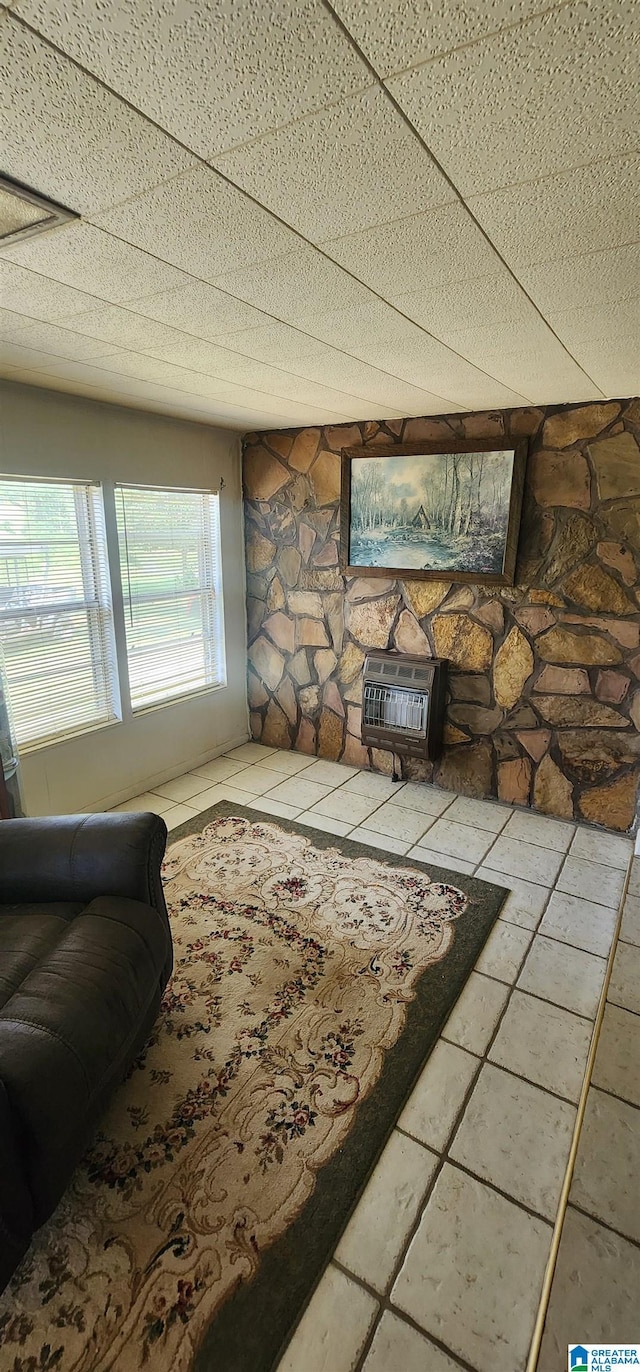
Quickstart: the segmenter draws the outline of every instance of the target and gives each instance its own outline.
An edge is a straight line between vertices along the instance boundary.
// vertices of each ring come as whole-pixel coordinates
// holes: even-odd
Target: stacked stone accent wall
[[[361,747],[360,736],[363,660],[369,647],[449,658],[450,687],[443,756],[434,764],[404,762],[405,776],[480,797],[495,797],[557,816],[574,817],[626,832],[634,826],[640,769],[640,400],[303,429],[246,436],[244,449],[249,649],[248,686],[253,737],[267,744],[390,773],[390,754]],[[459,438],[531,439],[514,587],[343,577],[338,566],[340,453],[344,446]]]

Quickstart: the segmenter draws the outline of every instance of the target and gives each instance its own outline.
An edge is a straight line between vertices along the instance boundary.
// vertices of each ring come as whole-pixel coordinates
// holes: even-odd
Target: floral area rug
[[[507,894],[502,889],[222,802],[175,832],[164,868],[175,950],[175,971],[150,1040],[115,1097],[92,1146],[52,1218],[38,1234],[0,1304],[0,1367],[10,1372],[185,1372],[269,1372],[292,1331]]]

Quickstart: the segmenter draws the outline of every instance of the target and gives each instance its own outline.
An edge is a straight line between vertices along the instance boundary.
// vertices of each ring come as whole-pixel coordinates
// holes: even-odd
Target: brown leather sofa
[[[172,942],[159,872],[168,835],[165,822],[151,813],[125,813],[8,820],[0,823],[0,1291],[4,1288],[36,1230],[53,1211],[88,1144],[107,1101],[150,1034],[172,966]]]

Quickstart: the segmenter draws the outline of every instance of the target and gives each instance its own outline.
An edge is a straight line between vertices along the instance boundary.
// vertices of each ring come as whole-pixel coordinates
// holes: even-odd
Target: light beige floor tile
[[[451,1158],[549,1220],[554,1221],[566,1168],[576,1115],[575,1107],[487,1063],[482,1069],[449,1152]]]
[[[567,857],[556,884],[558,891],[572,894],[617,910],[624,885],[624,873],[610,867],[580,858]]]
[[[304,811],[299,814],[298,823],[326,832],[334,834],[338,836],[344,836],[349,833],[352,827],[349,823],[316,813],[312,815],[308,811]]]
[[[522,1372],[528,1353],[551,1236],[550,1226],[533,1217],[480,1182],[446,1163],[435,1185],[392,1292],[392,1303],[406,1312],[426,1331],[482,1372]]]
[[[238,774],[246,769],[248,765],[223,756],[212,760],[193,769],[189,775],[200,776],[208,780],[209,784],[222,782]]]
[[[303,774],[276,783],[268,792],[270,798],[292,805],[300,809],[306,809],[332,793],[330,788],[311,781],[307,781]]]
[[[467,862],[460,858],[455,858],[425,847],[419,844],[410,850],[409,856],[428,865],[433,865],[439,868],[468,875],[473,875],[475,868],[475,863]]]
[[[500,873],[482,864],[475,873],[477,878],[508,888],[511,892],[500,912],[500,918],[523,927],[533,929],[537,927],[550,894],[551,888],[521,879],[511,874]]]
[[[616,911],[612,909],[578,897],[554,891],[539,927],[539,933],[569,944],[601,957],[608,957],[616,923]]]
[[[326,795],[309,809],[309,815],[317,813],[321,814],[356,825],[360,824],[366,818],[379,806],[380,800],[375,798],[347,791],[346,785]]]
[[[594,1085],[611,1092],[640,1107],[640,1017],[614,1005],[606,1005],[596,1056],[592,1080]]]
[[[225,756],[250,764],[263,762],[268,755],[272,755],[278,750],[253,742],[249,742],[226,752]]]
[[[396,785],[392,794],[393,803],[411,808],[430,815],[437,816],[443,813],[456,798],[455,793],[441,790],[426,783],[416,783],[410,782],[402,785]]]
[[[405,1321],[389,1311],[385,1311],[376,1332],[361,1372],[460,1372],[460,1365]]]
[[[176,803],[166,797],[158,795],[152,792],[145,792],[113,807],[112,812],[116,813],[149,811],[162,816]]]
[[[435,822],[434,818],[418,811],[395,805],[391,802],[386,802],[377,809],[364,823],[364,828],[370,828],[381,834],[385,834],[409,844],[415,844],[431,827]]]
[[[243,769],[229,779],[229,783],[234,789],[256,795],[263,794],[271,790],[278,785],[278,776],[271,770],[259,765],[252,765]]]
[[[377,1314],[378,1304],[372,1296],[331,1265],[325,1272],[278,1366],[277,1372],[353,1372]]]
[[[198,812],[184,804],[175,804],[163,817],[170,832],[181,824],[193,819],[197,817]]]
[[[358,842],[382,853],[387,852],[405,856],[410,845],[388,835],[378,833],[362,826],[352,829],[349,835],[350,840]]]
[[[524,812],[515,812],[504,830],[504,837],[521,840],[559,852],[566,853],[576,831],[574,825],[557,819]]]
[[[567,1011],[523,993],[516,988],[489,1054],[490,1060],[548,1090],[555,1092],[571,1101],[577,1101],[580,1094],[591,1036],[591,1023]]]
[[[403,783],[393,783],[391,779],[378,773],[363,771],[357,771],[344,785],[343,789],[351,793],[373,799],[379,804],[388,799],[394,798],[400,794],[403,788]]]
[[[477,1055],[482,1055],[491,1039],[509,994],[509,987],[472,971],[442,1033],[444,1038]]]
[[[294,775],[306,770],[309,766],[314,764],[315,759],[307,755],[292,751],[278,751],[261,760],[262,765],[270,770],[276,771],[284,775]]]
[[[494,841],[494,835],[484,830],[475,828],[450,820],[448,814],[436,820],[428,832],[428,845],[432,850],[451,856],[460,856],[466,861],[478,863],[483,859]]]
[[[502,834],[496,841],[484,860],[483,866],[547,886],[553,885],[563,861],[563,854],[521,840],[508,838]]]
[[[468,1090],[480,1066],[478,1058],[451,1043],[441,1039],[436,1044],[399,1118],[398,1126],[438,1152],[445,1149]]]
[[[428,1187],[438,1166],[437,1156],[413,1140],[394,1132],[386,1146],[336,1250],[336,1260],[382,1294],[385,1290],[415,1222]]]
[[[358,768],[331,761],[307,759],[311,764],[305,771],[305,778],[326,786],[333,788],[340,786],[358,773]]]
[[[457,822],[495,834],[501,831],[513,813],[511,807],[489,802],[476,800],[468,797],[460,796],[454,800],[447,813],[447,819]]]
[[[629,895],[627,895],[625,902],[620,937],[627,942],[640,946],[640,898]]]
[[[616,951],[612,975],[608,990],[608,1001],[640,1015],[640,947],[624,942],[619,942]]]
[[[595,1018],[607,964],[604,959],[553,939],[537,934],[517,983],[520,989],[591,1019]]]
[[[571,1202],[636,1242],[640,1242],[640,1113],[637,1108],[593,1088],[589,1092],[570,1196]]]
[[[636,856],[632,862],[628,891],[630,896],[640,897],[640,857]]]
[[[476,970],[504,982],[513,983],[517,977],[533,935],[532,931],[516,926],[498,918],[476,963]]]
[[[213,786],[195,796],[190,797],[188,803],[192,809],[200,812],[209,808],[223,799],[242,806],[247,806],[254,793],[238,789],[233,784],[235,777],[230,782],[223,782]]]
[[[265,814],[292,820],[297,818],[300,812],[297,808],[282,802],[272,800],[267,797],[261,795],[256,797],[247,798],[246,802],[247,808],[256,810]]]
[[[186,774],[163,783],[155,788],[154,793],[170,800],[175,803],[186,803],[195,796],[207,790],[210,786],[210,782],[205,777]]]
[[[578,828],[569,851],[571,856],[584,859],[626,871],[628,864],[633,852],[633,841],[623,836],[599,832],[589,828]]]
[[[640,1250],[576,1211],[569,1205],[564,1223],[537,1372],[563,1372],[567,1365],[567,1346],[577,1338],[588,1344],[604,1345],[614,1340],[618,1344],[637,1342],[638,1337],[638,1292],[640,1288]]]

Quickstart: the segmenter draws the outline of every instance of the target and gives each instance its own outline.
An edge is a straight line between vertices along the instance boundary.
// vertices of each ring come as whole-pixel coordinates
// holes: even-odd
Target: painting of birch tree
[[[352,566],[495,574],[502,573],[508,527],[514,454],[514,450],[388,456],[351,461],[350,562]]]

